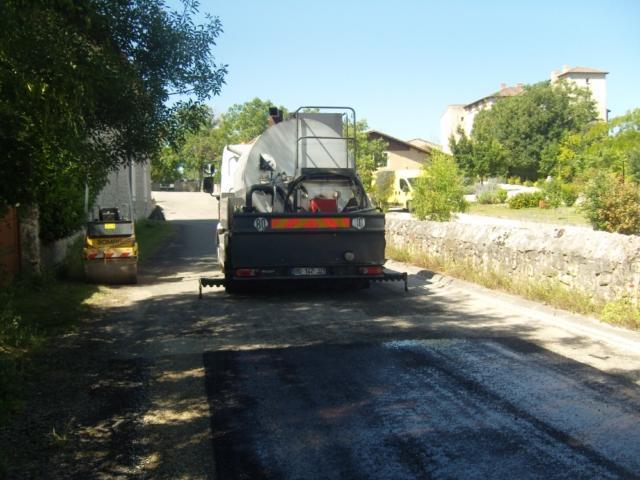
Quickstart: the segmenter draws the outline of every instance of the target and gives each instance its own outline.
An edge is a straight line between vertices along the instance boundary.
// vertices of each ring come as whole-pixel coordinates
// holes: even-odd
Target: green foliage
[[[497,203],[496,200],[496,196],[494,192],[490,191],[487,190],[480,193],[476,196],[476,199],[477,203],[482,204],[493,204]]]
[[[371,193],[372,200],[377,207],[386,212],[388,209],[388,201],[393,192],[395,177],[395,173],[392,171],[386,171],[384,170],[377,173],[374,179],[374,186]]]
[[[515,195],[508,199],[507,202],[509,208],[514,209],[530,208],[539,207],[540,201],[544,199],[544,194],[539,191],[534,192],[522,192]]]
[[[464,193],[463,180],[455,161],[452,157],[441,152],[434,152],[430,164],[425,166],[423,174],[417,181],[413,201],[415,215],[422,220],[426,219],[440,221],[446,221],[450,220],[452,212],[465,212],[468,206],[463,197]]]
[[[640,329],[640,309],[638,305],[634,305],[629,298],[626,297],[618,300],[606,303],[603,308],[601,316],[603,320],[609,323],[620,325],[637,330]]]
[[[221,156],[224,146],[231,144],[247,143],[260,135],[269,127],[268,116],[269,107],[277,107],[272,101],[256,98],[241,104],[234,104],[224,113],[216,117],[210,109],[200,117],[201,123],[195,128],[180,128],[184,141],[176,145],[165,146],[158,158],[154,160],[152,170],[152,180],[164,183],[184,178],[201,180],[206,166],[212,165],[219,174]],[[280,106],[278,108],[286,114],[287,110]],[[188,127],[194,127],[192,122]]]
[[[578,132],[572,132],[565,134],[559,143],[557,156],[554,171],[556,175],[568,181],[587,176],[593,171],[610,171],[632,179],[636,182],[640,182],[640,109],[636,109],[626,114],[612,119],[609,123],[597,122]]]
[[[135,222],[135,230],[136,238],[139,248],[139,260],[144,263],[150,258],[159,247],[165,243],[172,232],[172,227],[170,222],[147,219]]]
[[[451,141],[451,148],[457,162],[466,173],[482,176],[509,175],[530,180],[549,174],[554,168],[558,142],[569,132],[578,132],[596,118],[595,105],[588,90],[579,88],[563,81],[553,85],[548,82],[542,82],[537,84],[526,86],[524,92],[516,96],[498,98],[492,108],[480,111],[475,117],[473,129],[470,140],[459,133],[459,141]]]
[[[483,185],[478,191],[476,195],[476,199],[477,203],[482,204],[497,204],[504,203],[507,198],[507,191],[503,189],[498,187],[497,183],[494,181]]]
[[[369,189],[373,182],[374,172],[379,168],[385,166],[386,162],[386,150],[388,146],[387,142],[380,138],[373,140],[369,139],[367,132],[369,128],[366,120],[357,121],[356,128],[357,160],[357,172],[365,188]]]
[[[269,127],[269,108],[278,106],[269,100],[262,100],[257,97],[242,104],[235,104],[229,108],[227,112],[221,115],[219,127],[223,132],[222,136],[225,140],[226,144],[247,143],[262,134]],[[285,117],[289,114],[283,106],[277,107],[284,112]]]
[[[37,203],[44,212],[68,212],[55,222],[42,215],[45,222],[41,230],[46,240],[66,234],[78,218],[79,204],[75,198],[68,200],[65,191],[72,186],[77,189],[88,178],[94,187],[104,182],[109,171],[130,160],[154,158],[163,142],[178,143],[182,125],[196,121],[203,109],[198,103],[219,92],[227,67],[215,65],[210,49],[222,29],[218,18],[209,18],[202,24],[196,24],[197,2],[187,0],[180,12],[169,12],[161,0],[80,0],[72,2],[27,2],[7,0],[0,3],[0,83],[0,150],[4,153],[0,166],[0,203]],[[174,94],[183,96],[184,100],[167,107],[167,99]]]
[[[584,191],[585,199],[582,208],[591,225],[597,230],[627,234],[640,234],[640,187],[634,182],[626,181],[619,175],[612,173],[601,172],[588,183]]]
[[[556,179],[550,179],[545,182],[542,187],[542,191],[544,195],[544,199],[548,206],[555,208],[559,207],[562,202],[562,185],[560,181]]]
[[[561,196],[562,200],[567,207],[570,207],[574,205],[578,197],[579,193],[578,186],[574,184],[561,184]]]

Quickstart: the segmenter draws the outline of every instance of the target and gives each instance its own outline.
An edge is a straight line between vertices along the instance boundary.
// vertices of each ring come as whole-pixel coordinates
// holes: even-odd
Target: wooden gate
[[[12,279],[15,274],[19,271],[20,262],[19,235],[17,213],[15,207],[9,207],[4,216],[0,216],[0,284],[5,284]]]

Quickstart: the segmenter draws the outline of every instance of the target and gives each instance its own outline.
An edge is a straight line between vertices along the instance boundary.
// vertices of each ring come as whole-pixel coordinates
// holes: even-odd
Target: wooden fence
[[[0,284],[5,284],[13,278],[18,273],[20,266],[19,229],[16,209],[13,207],[9,207],[0,218]]]

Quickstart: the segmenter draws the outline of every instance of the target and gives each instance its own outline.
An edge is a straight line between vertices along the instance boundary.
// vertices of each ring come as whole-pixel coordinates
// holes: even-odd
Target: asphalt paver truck
[[[216,232],[218,260],[222,275],[200,279],[200,296],[203,286],[224,286],[228,292],[234,292],[247,285],[262,282],[301,281],[327,282],[366,287],[372,281],[404,281],[406,290],[407,274],[385,271],[385,218],[383,213],[373,207],[356,172],[357,143],[355,110],[347,107],[301,107],[285,121],[278,109],[270,109],[270,127],[250,144],[225,146],[222,156],[219,201],[219,221]]]

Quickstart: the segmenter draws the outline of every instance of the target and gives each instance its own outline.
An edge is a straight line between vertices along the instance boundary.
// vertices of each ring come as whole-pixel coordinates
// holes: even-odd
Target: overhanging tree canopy
[[[80,186],[89,177],[98,188],[109,170],[128,160],[153,157],[164,142],[175,142],[183,130],[179,122],[197,122],[202,108],[196,103],[220,92],[227,66],[216,64],[210,50],[221,31],[221,23],[217,17],[208,17],[203,24],[196,24],[193,19],[197,11],[197,1],[185,0],[181,12],[169,12],[161,0],[4,0],[0,5],[0,134],[0,203],[38,203],[42,207],[74,201],[68,197],[68,185]],[[167,106],[172,95],[180,96],[183,101]],[[172,115],[178,109],[186,112],[181,116]]]

